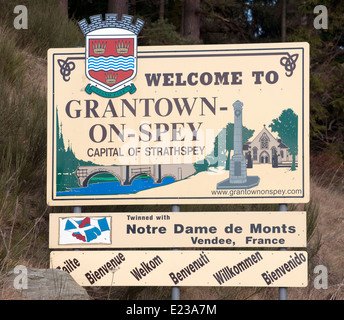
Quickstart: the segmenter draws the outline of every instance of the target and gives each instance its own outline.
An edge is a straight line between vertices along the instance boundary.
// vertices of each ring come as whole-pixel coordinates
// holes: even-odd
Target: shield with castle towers
[[[137,90],[131,80],[135,78],[137,70],[137,37],[143,25],[143,21],[138,18],[135,25],[132,24],[133,17],[126,15],[122,15],[122,20],[117,20],[117,14],[107,14],[104,22],[101,15],[90,16],[91,24],[88,24],[85,19],[78,23],[85,36],[86,40],[86,68],[85,72],[87,77],[91,82],[86,88],[86,92],[90,94],[94,92],[99,95],[106,97],[117,97],[127,92],[133,93]]]

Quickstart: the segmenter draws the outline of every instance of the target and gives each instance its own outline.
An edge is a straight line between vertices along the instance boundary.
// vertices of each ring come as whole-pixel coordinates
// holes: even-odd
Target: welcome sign
[[[84,286],[210,286],[224,287],[231,286],[282,287],[304,287],[308,285],[307,272],[308,256],[306,251],[209,251],[184,250],[132,251],[126,250],[124,251],[88,251],[89,255],[81,251],[52,251],[50,257],[50,267],[63,270],[70,274],[79,285]]]
[[[85,48],[49,49],[48,56],[48,163],[47,200],[49,205],[153,204],[221,203],[300,203],[309,201],[309,48],[307,43],[286,43],[243,45],[217,45],[137,47],[137,36],[142,26],[140,19],[133,25],[131,17],[125,16],[119,22],[114,15],[107,15],[104,21],[98,16],[92,17],[90,24],[84,20],[80,23],[86,42]]]

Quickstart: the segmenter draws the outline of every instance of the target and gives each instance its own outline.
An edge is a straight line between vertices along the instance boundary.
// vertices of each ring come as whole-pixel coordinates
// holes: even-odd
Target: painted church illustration
[[[289,147],[283,143],[281,139],[274,137],[264,124],[263,129],[258,133],[252,141],[249,141],[243,145],[243,153],[246,159],[251,159],[252,164],[272,164],[273,167],[288,165],[292,162],[292,155],[288,151]],[[297,165],[298,158],[296,154],[295,160]]]

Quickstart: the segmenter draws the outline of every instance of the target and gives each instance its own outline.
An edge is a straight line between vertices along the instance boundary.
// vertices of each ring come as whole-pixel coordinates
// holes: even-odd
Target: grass
[[[45,268],[49,268],[48,231],[48,215],[50,208],[47,207],[45,197],[46,157],[46,51],[51,47],[75,46],[83,44],[84,40],[83,36],[74,22],[64,20],[56,7],[52,6],[50,1],[40,1],[36,0],[24,1],[20,4],[27,5],[29,17],[29,30],[15,30],[13,26],[13,9],[19,2],[11,0],[1,2],[0,7],[0,117],[1,121],[0,132],[0,281],[3,274],[18,264],[22,264],[28,267],[33,266]]]

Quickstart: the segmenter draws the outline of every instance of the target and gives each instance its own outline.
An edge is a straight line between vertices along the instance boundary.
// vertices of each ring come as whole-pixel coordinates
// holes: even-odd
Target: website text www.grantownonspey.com
[[[287,196],[294,195],[292,196],[302,195],[302,189],[264,189],[260,190],[252,189],[227,189],[223,190],[212,190],[211,193],[214,196],[228,196],[232,197],[245,196],[283,196]]]

